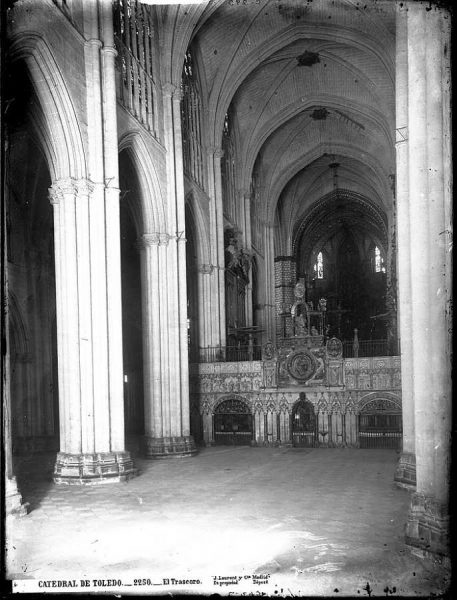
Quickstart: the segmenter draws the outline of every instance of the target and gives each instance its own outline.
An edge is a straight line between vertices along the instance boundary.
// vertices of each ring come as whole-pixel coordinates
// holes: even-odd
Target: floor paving
[[[398,456],[394,450],[318,449],[218,447],[204,448],[193,458],[153,461],[135,457],[139,475],[127,482],[94,486],[69,486],[52,484],[53,454],[15,459],[18,485],[29,510],[27,516],[7,520],[7,557],[8,577],[23,583],[27,581],[121,579],[123,593],[148,594],[182,593],[236,595],[240,593],[278,595],[342,597],[429,596],[445,594],[449,587],[449,573],[445,566],[405,546],[403,538],[410,493],[393,485],[393,475]],[[174,581],[197,580],[201,583],[170,583]],[[134,586],[135,580],[146,580],[145,586]]]

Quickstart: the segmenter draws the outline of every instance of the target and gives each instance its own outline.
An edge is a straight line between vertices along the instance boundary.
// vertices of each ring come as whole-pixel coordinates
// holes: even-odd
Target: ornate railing
[[[348,358],[384,356],[397,356],[400,354],[399,341],[395,340],[390,341],[385,339],[380,339],[378,340],[343,340],[343,357]]]
[[[207,347],[196,349],[190,349],[189,354],[189,358],[190,362],[195,363],[232,362],[236,362],[261,360],[261,345],[241,345],[239,346],[219,346]]]
[[[189,354],[190,363],[235,362],[261,360],[262,356],[261,345],[252,345],[226,346],[219,346],[205,347],[197,349],[190,349]],[[343,358],[360,358],[384,356],[400,356],[400,345],[398,340],[390,341],[383,339],[377,340],[343,340]],[[279,346],[284,340],[280,340]]]

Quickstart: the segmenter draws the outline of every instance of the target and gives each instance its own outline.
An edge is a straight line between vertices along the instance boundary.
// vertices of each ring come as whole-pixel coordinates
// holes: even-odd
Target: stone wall
[[[212,363],[191,365],[190,379],[191,389],[191,412],[195,421],[198,414],[201,418],[202,441],[208,445],[214,444],[213,418],[219,404],[229,398],[241,399],[250,409],[253,416],[253,443],[260,445],[286,445],[292,442],[291,422],[294,406],[300,399],[312,403],[317,421],[317,434],[316,445],[324,447],[359,447],[358,421],[360,412],[380,413],[401,412],[401,382],[399,357],[344,359],[343,385],[278,385],[277,361],[262,361],[227,363]]]

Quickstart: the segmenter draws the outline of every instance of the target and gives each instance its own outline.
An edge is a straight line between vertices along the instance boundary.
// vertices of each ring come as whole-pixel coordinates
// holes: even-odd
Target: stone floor
[[[382,450],[220,447],[203,449],[196,457],[153,462],[136,457],[139,476],[126,483],[82,487],[55,485],[50,481],[54,457],[48,454],[16,461],[16,472],[23,499],[30,504],[28,516],[7,520],[7,556],[8,576],[23,585],[40,580],[79,580],[121,579],[121,587],[107,591],[140,594],[183,593],[233,595],[244,593],[321,596],[422,596],[439,595],[448,589],[449,575],[443,565],[415,554],[402,541],[410,494],[392,484],[397,452]],[[198,580],[202,583],[175,583],[171,580]],[[135,586],[135,580],[145,580],[144,586]]]

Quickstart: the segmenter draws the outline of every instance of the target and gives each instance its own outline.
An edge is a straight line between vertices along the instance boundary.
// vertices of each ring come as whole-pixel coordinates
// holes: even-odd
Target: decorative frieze
[[[228,396],[237,395],[251,411],[253,420],[253,443],[262,444],[292,443],[293,419],[298,402],[304,400],[312,406],[317,424],[312,444],[325,447],[360,447],[359,415],[363,414],[366,421],[372,414],[401,415],[401,394],[399,385],[392,387],[392,383],[400,380],[400,357],[359,358],[343,360],[341,343],[337,340],[325,347],[314,342],[311,335],[304,341],[296,338],[287,346],[281,343],[277,351],[272,346],[264,356],[273,357],[264,361],[196,364],[191,366],[191,389],[193,398],[197,399],[203,420],[203,437],[207,443],[212,443],[213,418],[221,401]],[[385,434],[381,431],[376,435],[387,443],[398,443],[400,432],[396,430]],[[367,431],[363,440],[364,444],[371,443],[374,433]],[[379,389],[373,389],[374,385],[379,385]]]
[[[344,360],[344,382],[346,387],[352,389],[401,389],[401,372],[400,357],[394,356],[387,357],[352,358]]]

